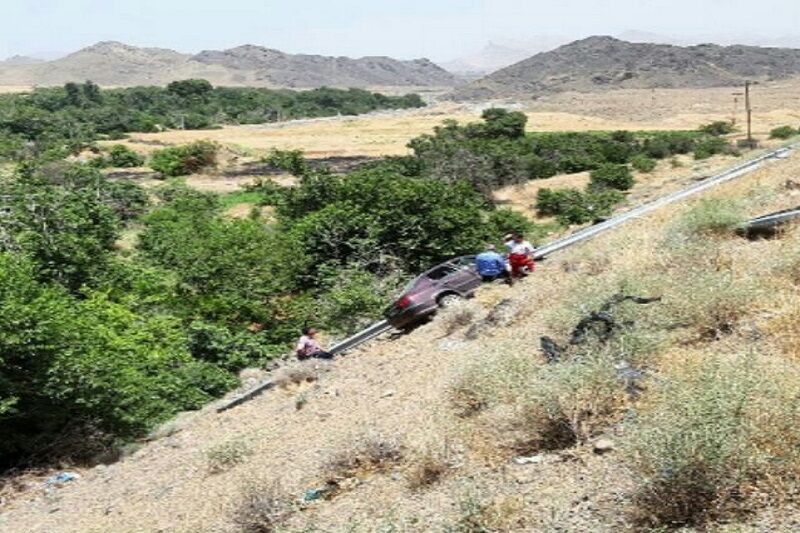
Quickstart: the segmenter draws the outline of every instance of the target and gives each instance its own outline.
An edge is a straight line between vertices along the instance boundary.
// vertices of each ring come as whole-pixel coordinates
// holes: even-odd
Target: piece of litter
[[[593,449],[596,454],[603,454],[613,450],[615,446],[613,441],[606,438],[602,438],[597,440],[594,444]]]
[[[514,462],[519,465],[535,464],[544,462],[545,457],[542,455],[534,455],[536,456],[522,457],[518,457],[514,458]]]
[[[45,486],[60,486],[64,484],[69,482],[74,481],[80,478],[80,474],[72,472],[62,472],[53,476],[52,476],[45,481]]]

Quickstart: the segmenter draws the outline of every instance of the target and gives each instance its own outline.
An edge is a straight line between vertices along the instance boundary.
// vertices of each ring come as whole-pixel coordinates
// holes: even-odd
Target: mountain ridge
[[[204,78],[217,85],[304,88],[324,86],[345,87],[394,86],[456,86],[456,77],[427,59],[399,60],[383,56],[371,56],[356,58],[303,54],[291,54],[257,45],[247,44],[224,50],[206,50],[196,54],[185,54],[167,48],[139,47],[116,41],[101,41],[58,59],[41,62],[0,62],[0,85],[56,85],[90,79],[102,85],[117,86],[148,85],[163,85],[175,80],[191,78]]]
[[[562,46],[554,50],[537,54],[482,78],[454,91],[453,96],[457,99],[470,99],[543,94],[567,91],[590,92],[623,88],[662,88],[693,87],[698,88],[739,85],[746,80],[763,81],[788,78],[800,74],[800,49],[777,48],[737,45],[724,46],[712,44],[703,44],[683,47],[669,44],[634,43],[607,36],[592,36]]]

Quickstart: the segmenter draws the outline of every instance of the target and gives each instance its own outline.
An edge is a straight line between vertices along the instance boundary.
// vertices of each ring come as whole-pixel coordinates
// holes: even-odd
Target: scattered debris
[[[314,488],[306,490],[302,498],[302,502],[307,503],[329,498],[331,496],[338,490],[338,484],[334,482],[328,482],[325,486],[318,488]]]
[[[620,324],[613,318],[613,311],[615,307],[624,302],[629,301],[639,304],[647,304],[660,301],[662,297],[643,297],[617,294],[612,297],[603,305],[599,311],[594,311],[580,321],[574,329],[570,339],[569,344],[576,345],[584,343],[588,338],[590,334],[594,334],[602,342],[608,341],[624,324]],[[602,328],[598,332],[598,325]]]
[[[81,477],[80,474],[73,472],[62,472],[47,479],[44,484],[48,487],[60,487],[70,482],[77,480]]]
[[[560,346],[552,337],[544,336],[540,338],[541,350],[549,363],[556,362],[563,358],[569,346],[581,345],[588,341],[590,336],[594,336],[602,343],[608,342],[622,327],[630,324],[620,323],[614,316],[614,309],[623,302],[630,301],[639,304],[647,304],[660,301],[662,297],[645,297],[617,294],[609,299],[598,311],[592,311],[577,324],[572,332],[567,346]]]
[[[555,340],[547,336],[542,336],[540,339],[541,350],[545,357],[548,363],[552,363],[561,359],[566,349],[557,344]]]

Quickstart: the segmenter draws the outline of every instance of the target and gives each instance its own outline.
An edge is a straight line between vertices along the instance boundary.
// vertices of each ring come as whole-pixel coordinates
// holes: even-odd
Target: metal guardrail
[[[328,352],[334,355],[341,354],[366,342],[394,328],[387,321],[383,320],[374,324],[339,343],[332,347]],[[223,412],[244,403],[257,396],[274,387],[275,385],[274,380],[268,379],[260,382],[246,391],[238,395],[229,401],[216,408],[217,412]]]
[[[722,173],[705,179],[693,185],[639,206],[605,221],[586,228],[571,235],[539,248],[534,254],[534,258],[541,258],[593,237],[628,221],[642,216],[667,205],[689,197],[753,171],[760,167],[767,160],[786,157],[792,152],[792,146],[771,151],[732,168]]]
[[[394,328],[385,320],[383,320],[374,324],[350,337],[330,348],[329,353],[335,355],[343,353],[364,343]]]
[[[263,381],[227,402],[217,407],[216,411],[220,413],[244,403],[270,389],[275,386],[274,380],[268,379]]]
[[[541,258],[598,235],[628,221],[642,216],[667,205],[699,193],[753,171],[760,167],[766,160],[788,157],[795,145],[785,147],[768,152],[717,175],[705,179],[689,187],[644,204],[607,220],[579,231],[567,237],[558,240],[537,249],[534,258]],[[337,344],[328,351],[334,355],[346,352],[394,328],[384,320],[374,324]],[[273,380],[265,380],[217,408],[217,412],[222,412],[244,403],[274,386]]]

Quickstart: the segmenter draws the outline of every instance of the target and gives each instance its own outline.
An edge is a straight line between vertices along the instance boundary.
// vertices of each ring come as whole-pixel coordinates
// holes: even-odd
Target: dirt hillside
[[[244,531],[249,518],[280,521],[280,531],[370,532],[379,531],[467,531],[606,532],[633,531],[626,515],[635,481],[614,442],[626,436],[621,420],[564,449],[537,452],[508,442],[522,431],[513,403],[487,407],[469,402],[486,389],[502,399],[505,391],[532,369],[548,367],[538,348],[541,334],[563,339],[581,315],[624,285],[647,291],[645,280],[663,275],[677,265],[661,261],[667,231],[687,206],[673,206],[540,264],[536,274],[514,288],[489,286],[473,301],[443,313],[433,322],[408,335],[379,340],[331,363],[308,363],[277,371],[285,385],[221,415],[211,406],[165,426],[135,452],[116,463],[80,471],[83,477],[60,488],[45,488],[41,478],[33,480],[0,512],[0,528],[5,533],[230,533]],[[706,353],[725,353],[745,347],[774,358],[779,356],[767,331],[789,309],[797,308],[796,289],[776,283],[769,300],[749,301],[739,324],[720,336],[695,338],[694,321],[673,334],[676,343],[663,345],[654,387]],[[800,200],[793,180],[800,172],[800,158],[796,156],[771,164],[713,193],[748,200],[747,215],[796,205]],[[783,239],[750,243],[743,239],[720,239],[708,259],[744,283],[792,250],[798,235],[796,229]],[[797,512],[778,507],[755,510],[734,531],[790,531]],[[682,305],[684,288],[673,284],[662,291],[664,309]],[[622,412],[648,408],[646,403],[620,404]],[[612,440],[600,453],[598,437]]]

